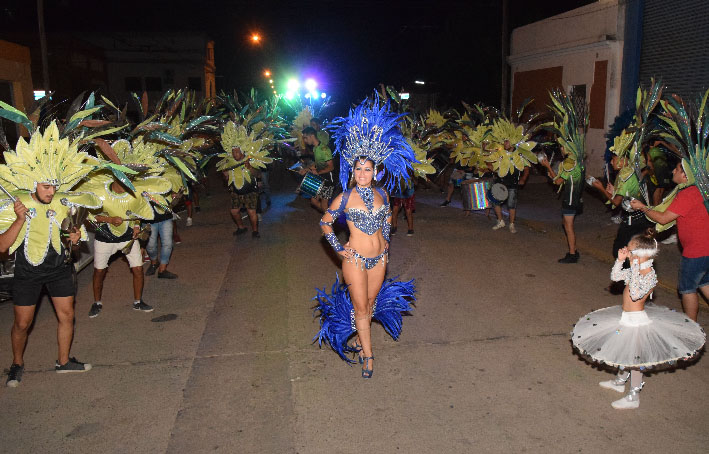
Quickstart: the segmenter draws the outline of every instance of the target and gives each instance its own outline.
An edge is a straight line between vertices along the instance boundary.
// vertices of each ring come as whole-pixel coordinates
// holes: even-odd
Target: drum
[[[487,195],[490,201],[494,204],[499,205],[503,203],[508,197],[508,189],[504,184],[500,183],[494,183],[490,188]]]
[[[296,192],[301,192],[308,195],[312,197],[317,197],[322,189],[324,185],[324,180],[319,176],[311,173],[307,173],[303,179]]]
[[[463,184],[461,190],[463,209],[466,210],[480,210],[488,208],[492,205],[487,195],[490,184],[490,180],[481,180],[477,179],[469,184]]]

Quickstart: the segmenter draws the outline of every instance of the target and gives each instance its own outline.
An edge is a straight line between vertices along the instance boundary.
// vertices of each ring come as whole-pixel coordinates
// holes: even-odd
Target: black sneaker
[[[147,269],[145,273],[146,276],[150,276],[154,275],[157,269],[158,269],[158,265],[157,264],[153,264],[151,263]]]
[[[407,236],[410,237],[414,235],[414,230],[408,230],[407,232]]]
[[[200,212],[201,210],[200,206],[195,206],[195,210],[196,212]]]
[[[88,315],[90,318],[94,318],[98,316],[102,309],[102,304],[97,302],[94,302],[91,307]]]
[[[6,382],[6,387],[16,387],[20,384],[22,376],[24,370],[24,366],[16,364],[12,364],[8,372],[8,378]]]
[[[233,232],[233,235],[241,235],[247,232],[247,228],[236,228],[238,229]]]
[[[260,238],[260,235],[258,231],[254,231],[253,233],[252,231],[252,237],[253,239]]]
[[[392,227],[390,231],[390,235],[395,235],[397,231],[397,227]]]
[[[579,258],[579,253],[577,252],[573,254],[567,253],[564,258],[559,259],[558,262],[566,264],[567,263],[577,263]]]
[[[446,200],[439,205],[441,207],[447,207],[450,203],[450,201]]]
[[[141,300],[138,302],[134,302],[133,305],[133,309],[137,311],[147,312],[151,312],[154,310],[153,307],[145,303]]]
[[[179,276],[167,270],[162,271],[164,272],[158,272],[157,274],[158,278],[163,279],[177,279],[178,277]]]
[[[58,373],[77,373],[89,371],[92,368],[91,364],[87,364],[79,362],[72,356],[66,364],[60,365],[57,361],[55,364],[55,371]]]

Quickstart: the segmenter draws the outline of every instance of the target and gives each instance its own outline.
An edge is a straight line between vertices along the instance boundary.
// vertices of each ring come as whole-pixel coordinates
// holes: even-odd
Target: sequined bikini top
[[[355,208],[351,208],[345,209],[347,203],[352,190],[344,192],[340,206],[336,211],[327,210],[329,211],[333,219],[337,219],[340,213],[345,212],[345,216],[347,220],[353,222],[355,227],[368,235],[372,235],[377,231],[383,227],[389,215],[389,209],[388,198],[385,192],[380,188],[376,188],[385,202],[379,208],[375,209],[371,206],[366,210]],[[372,199],[368,205],[372,204]]]
[[[356,208],[350,208],[345,211],[346,217],[347,220],[353,222],[355,227],[368,235],[372,235],[383,226],[388,216],[388,205],[384,204],[382,206],[374,210],[370,213],[369,211]]]

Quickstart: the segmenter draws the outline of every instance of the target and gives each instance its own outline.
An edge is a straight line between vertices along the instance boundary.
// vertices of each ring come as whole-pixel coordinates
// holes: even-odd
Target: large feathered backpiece
[[[343,188],[347,188],[350,175],[355,160],[366,158],[374,162],[376,168],[381,164],[386,172],[383,187],[390,192],[398,182],[401,177],[406,177],[413,164],[416,160],[414,151],[400,130],[399,125],[404,115],[392,111],[388,102],[380,106],[379,97],[375,94],[373,103],[368,98],[356,107],[350,110],[349,116],[336,118],[328,129],[333,132],[332,136],[335,142],[335,152],[340,154],[341,158],[340,167],[340,181]]]
[[[679,96],[673,95],[668,99],[662,101],[663,112],[659,118],[664,122],[662,137],[676,148],[682,159],[682,165],[688,179],[688,185],[695,184],[702,195],[706,209],[709,211],[709,121],[707,117],[707,102],[709,95],[709,89],[694,103],[686,105]],[[665,198],[666,202],[670,197]]]

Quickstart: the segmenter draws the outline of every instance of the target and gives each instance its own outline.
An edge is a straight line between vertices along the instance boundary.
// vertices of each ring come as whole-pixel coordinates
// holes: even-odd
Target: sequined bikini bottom
[[[371,269],[375,266],[381,261],[382,265],[385,266],[388,261],[388,249],[385,249],[381,254],[377,256],[372,258],[368,258],[361,255],[354,250],[352,250],[353,257],[346,260],[351,263],[353,262],[363,270],[367,270]]]

